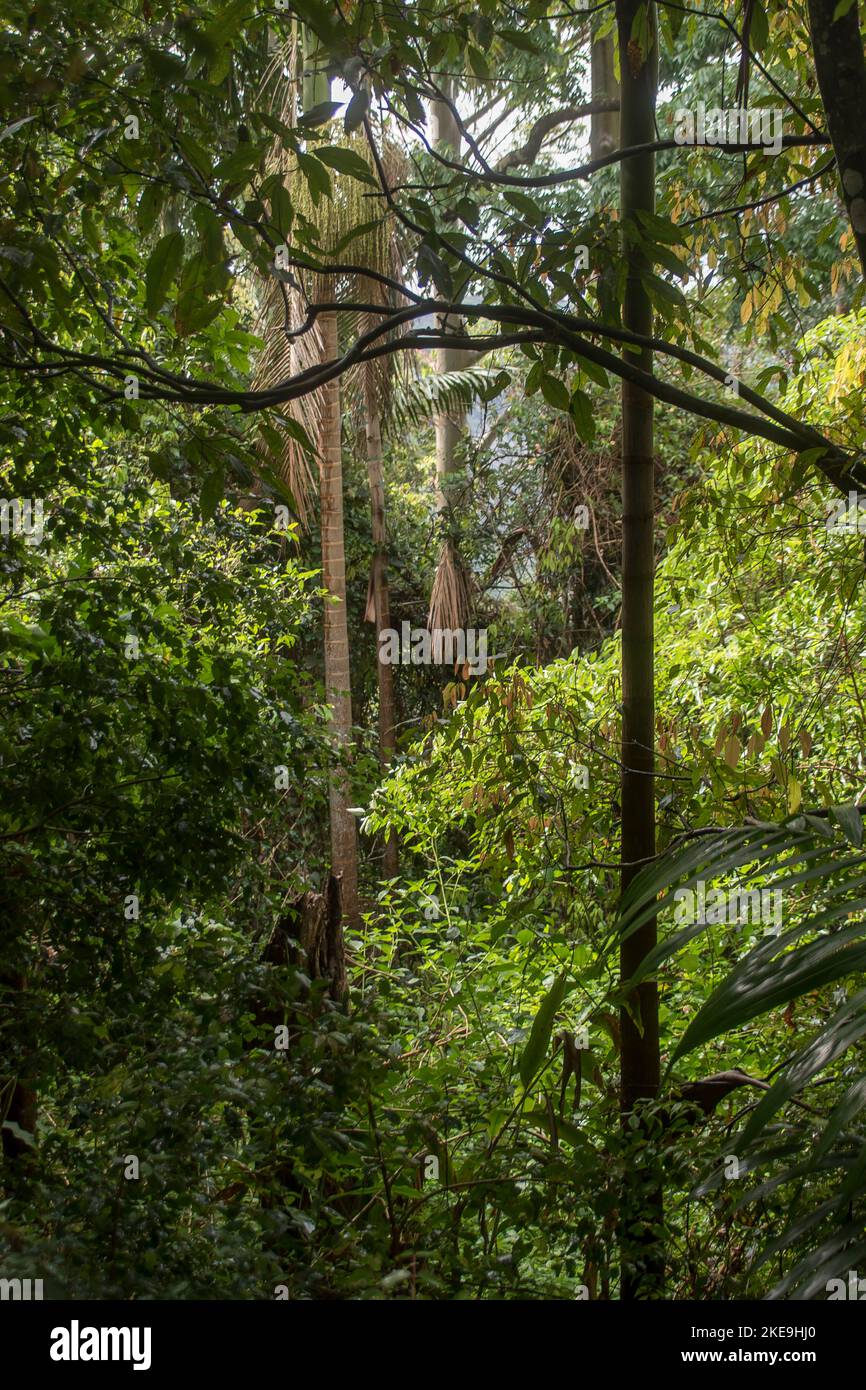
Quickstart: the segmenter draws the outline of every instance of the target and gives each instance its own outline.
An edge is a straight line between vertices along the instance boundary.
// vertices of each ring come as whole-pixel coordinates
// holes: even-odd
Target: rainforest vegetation
[[[79,0],[3,0],[0,67],[0,1276],[43,1279],[47,1297],[101,1300],[829,1300],[866,1264],[866,483],[866,5],[851,0]]]

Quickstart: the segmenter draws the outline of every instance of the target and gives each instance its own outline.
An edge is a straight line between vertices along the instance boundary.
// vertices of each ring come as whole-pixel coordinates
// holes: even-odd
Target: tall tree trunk
[[[620,88],[614,71],[614,36],[611,32],[602,37],[593,36],[591,46],[591,98],[593,103],[620,97]],[[611,152],[619,146],[620,115],[618,111],[594,111],[591,117],[590,142],[590,155],[593,160]],[[594,28],[598,28],[602,19],[597,17]]]
[[[371,503],[373,545],[374,549],[367,618],[375,623],[377,655],[378,691],[379,754],[383,769],[391,765],[396,749],[396,711],[394,666],[378,659],[380,634],[391,627],[389,590],[387,570],[387,549],[381,428],[379,409],[372,372],[368,369],[365,373],[365,419],[368,475]],[[396,836],[393,832],[387,838],[384,849],[383,873],[386,878],[395,878],[398,873],[398,848]]]
[[[436,506],[447,527],[447,535],[442,547],[432,593],[428,627],[453,629],[465,627],[469,617],[463,562],[453,538],[452,516],[459,501],[451,475],[455,470],[456,455],[466,427],[465,411],[457,409],[452,413],[438,412],[434,418],[436,446]],[[452,158],[459,159],[461,151],[461,133],[451,108],[445,100],[431,103],[431,142],[445,149]],[[474,355],[464,350],[445,346],[436,350],[437,371],[441,374],[464,369],[474,360]],[[438,316],[438,327],[446,331],[461,332],[464,324],[458,316]],[[444,78],[441,89],[453,102],[454,86],[452,79]]]
[[[324,663],[326,692],[332,715],[331,731],[334,747],[342,762],[332,770],[329,794],[332,874],[339,878],[343,913],[353,926],[360,922],[358,891],[358,851],[356,822],[349,812],[350,783],[345,761],[351,753],[352,725],[350,662],[346,600],[343,498],[341,381],[337,377],[321,389],[321,420],[319,440],[321,459],[320,497],[322,569],[323,587],[327,590],[324,612]],[[330,98],[331,86],[318,39],[307,27],[301,24],[302,100],[305,111]],[[323,313],[318,320],[322,344],[322,361],[331,361],[339,355],[337,313]]]
[[[866,64],[860,26],[859,4],[855,1],[847,13],[834,20],[838,0],[808,0],[808,11],[816,73],[835,155],[842,193],[857,247],[862,269],[866,276]]]
[[[332,733],[335,748],[343,758],[348,756],[351,747],[352,719],[348,627],[347,623],[343,507],[341,391],[338,377],[322,387],[321,452],[321,537],[323,586],[327,591],[324,616],[324,658],[326,693],[332,713]],[[333,874],[340,876],[344,914],[352,924],[359,920],[357,831],[353,816],[349,814],[349,779],[344,765],[334,769],[330,789],[330,836]],[[338,356],[337,315],[330,311],[319,318],[325,362]]]
[[[622,689],[621,802],[622,806],[621,887],[624,891],[642,862],[655,854],[654,755],[654,553],[653,400],[642,389],[622,383]],[[624,148],[653,141],[658,57],[655,5],[638,0],[616,0],[621,75],[621,139]],[[647,1182],[642,1165],[627,1160],[621,1217],[622,1298],[647,1297],[661,1293],[665,1253],[657,1233],[662,1217],[662,1192]],[[621,1015],[621,1109],[626,1143],[644,1147],[643,1138],[628,1123],[636,1102],[657,1095],[660,1077],[657,986],[647,981],[635,989]],[[650,269],[645,256],[630,238],[623,236],[623,252],[627,267],[623,322],[628,329],[651,336],[653,309],[640,277]],[[654,211],[655,164],[652,153],[624,160],[621,165],[621,219],[625,228],[638,211]],[[621,980],[628,980],[657,940],[654,920],[621,944]],[[636,12],[644,11],[649,27],[648,53],[632,35]],[[647,372],[653,368],[650,351],[634,351],[625,355]]]

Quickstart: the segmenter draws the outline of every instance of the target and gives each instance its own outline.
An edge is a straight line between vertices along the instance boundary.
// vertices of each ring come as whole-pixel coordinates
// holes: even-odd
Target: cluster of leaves
[[[363,1220],[346,1240],[347,1208],[327,1202],[344,1168],[362,1185],[368,1150],[352,1140],[352,1109],[382,1064],[387,1028],[336,1009],[308,975],[302,955],[279,969],[263,957],[270,932],[322,862],[322,824],[327,795],[327,721],[320,692],[298,668],[294,647],[310,619],[311,577],[288,560],[272,512],[220,509],[205,523],[194,504],[151,482],[135,453],[91,436],[56,450],[55,421],[34,411],[14,418],[19,465],[3,470],[6,493],[44,500],[43,538],[12,534],[3,539],[2,673],[4,802],[0,830],[3,888],[0,979],[3,1001],[3,1137],[10,1154],[3,1166],[3,1274],[39,1270],[56,1297],[271,1297],[280,1283],[302,1297],[331,1286],[340,1265],[377,1291],[381,1245]],[[13,1079],[36,1096],[37,1134],[25,1128],[12,1091]],[[291,1023],[290,1052],[275,1051],[275,1026]],[[314,1230],[321,1264],[309,1258]]]
[[[684,1163],[682,1195],[670,1184],[670,1251],[689,1243],[689,1287],[728,1297],[735,1288],[766,1292],[782,1254],[794,1273],[780,1288],[808,1298],[850,1260],[860,1217],[849,1206],[857,1187],[862,1139],[850,1131],[860,1094],[861,996],[850,993],[862,956],[860,814],[844,805],[859,795],[863,764],[850,735],[859,722],[858,684],[865,639],[861,612],[862,538],[826,530],[827,497],[805,481],[802,461],[777,461],[752,445],[712,460],[694,493],[684,497],[657,580],[659,823],[672,860],[638,882],[624,908],[623,930],[659,914],[664,938],[646,972],[660,971],[662,1044],[672,1087],[682,1083],[685,1059],[697,1075],[737,1066],[759,1079],[786,1065],[738,1141],[710,1128]],[[419,916],[426,897],[469,904],[433,927],[454,942],[422,953],[427,971],[438,953],[443,977],[463,1014],[459,1070],[465,1078],[470,1040],[483,1077],[490,1070],[488,1031],[502,1010],[496,1061],[499,1089],[537,1135],[563,1129],[559,1087],[550,1079],[522,1090],[518,1060],[560,979],[570,983],[555,1001],[566,1035],[588,1028],[585,1087],[575,1128],[575,1162],[594,1136],[609,1155],[610,1112],[617,1063],[618,953],[616,856],[618,847],[618,644],[615,637],[597,652],[535,669],[512,667],[471,691],[444,729],[432,733],[383,787],[372,805],[371,826],[394,826],[425,870],[413,886]],[[861,408],[862,314],[824,324],[804,344],[811,366],[790,386],[787,405],[805,402],[832,425],[837,410],[853,432]],[[674,889],[701,879],[729,888],[783,888],[785,935],[766,937],[758,920],[667,931]],[[724,1155],[738,1154],[742,1177],[770,1164],[770,1178],[758,1188],[722,1181]],[[729,1247],[724,1272],[696,1271],[698,1249],[721,1234]],[[818,1119],[803,1119],[801,1094],[825,1068]],[[566,1051],[551,1020],[544,1035],[547,1066]],[[701,1182],[701,1156],[716,1175],[698,1189],[699,1211],[688,1213],[687,1193]],[[473,1146],[469,1102],[455,1124],[465,1152]],[[650,1171],[672,1140],[664,1125],[664,1138],[642,1150]],[[779,1237],[768,1245],[758,1234],[769,1224]],[[745,817],[768,828],[736,830]],[[714,839],[700,832],[730,825]],[[770,823],[797,812],[775,831]]]

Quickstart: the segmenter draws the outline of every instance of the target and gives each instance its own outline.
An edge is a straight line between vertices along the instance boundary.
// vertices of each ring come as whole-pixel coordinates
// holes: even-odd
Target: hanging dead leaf
[[[724,754],[724,760],[727,766],[732,769],[736,768],[738,762],[742,752],[742,746],[739,740],[735,735],[731,735],[725,743]]]

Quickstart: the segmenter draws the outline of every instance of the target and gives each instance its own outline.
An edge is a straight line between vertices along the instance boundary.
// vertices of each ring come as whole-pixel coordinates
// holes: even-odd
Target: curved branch
[[[535,164],[544,141],[552,131],[565,124],[571,124],[578,120],[591,115],[619,111],[621,102],[616,98],[604,98],[561,109],[541,117],[535,122],[524,145],[507,153],[494,167],[495,173],[506,173],[510,168]]]

